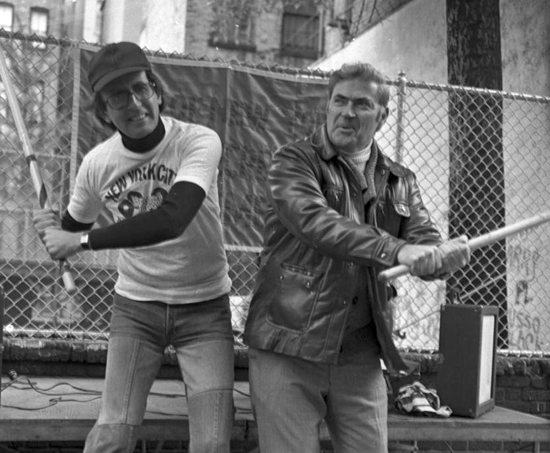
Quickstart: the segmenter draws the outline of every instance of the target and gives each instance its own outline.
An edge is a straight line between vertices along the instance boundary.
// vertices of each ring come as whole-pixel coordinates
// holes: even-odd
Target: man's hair
[[[92,107],[96,116],[102,125],[109,127],[110,129],[114,129],[113,125],[105,120],[107,107],[105,102],[101,95],[101,92],[96,92],[93,99],[92,103]],[[156,94],[161,97],[161,103],[159,107],[159,111],[162,112],[164,109],[164,96],[163,98],[164,90],[162,84],[156,75],[151,71],[145,71],[147,79],[151,84]]]
[[[390,95],[390,90],[387,84],[387,78],[380,72],[371,65],[367,63],[355,63],[351,64],[345,64],[340,67],[340,69],[334,71],[330,76],[328,86],[328,91],[329,99],[331,98],[334,88],[339,82],[358,79],[368,83],[373,82],[378,85],[378,97],[380,105],[387,107]]]

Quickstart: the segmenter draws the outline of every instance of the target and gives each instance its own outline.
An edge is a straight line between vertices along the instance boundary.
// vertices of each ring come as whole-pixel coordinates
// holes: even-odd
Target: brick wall
[[[508,408],[541,416],[550,419],[550,359],[518,359],[499,360],[497,370],[497,386],[495,398],[497,404]]]

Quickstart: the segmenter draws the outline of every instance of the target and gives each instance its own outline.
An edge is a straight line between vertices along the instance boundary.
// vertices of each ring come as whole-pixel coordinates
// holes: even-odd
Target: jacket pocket
[[[280,328],[297,332],[304,332],[308,327],[310,318],[318,296],[322,275],[299,267],[281,264],[280,268],[274,296],[270,305],[267,315],[268,322]]]
[[[400,233],[402,223],[408,219],[411,215],[409,204],[395,200],[389,200],[387,201],[382,201],[378,203],[376,211],[376,225],[383,228],[392,235],[398,237]]]

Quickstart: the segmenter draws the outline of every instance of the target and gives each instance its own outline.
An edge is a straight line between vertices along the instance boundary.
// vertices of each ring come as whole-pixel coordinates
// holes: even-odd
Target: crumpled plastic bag
[[[397,409],[403,413],[410,415],[435,416],[448,418],[452,413],[450,406],[441,406],[439,397],[434,389],[428,389],[421,382],[415,381],[412,384],[406,385],[399,389],[395,402]]]

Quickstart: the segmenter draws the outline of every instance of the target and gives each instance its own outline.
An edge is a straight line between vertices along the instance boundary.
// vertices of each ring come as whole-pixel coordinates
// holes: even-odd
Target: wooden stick
[[[508,226],[503,227],[468,241],[468,245],[472,251],[485,246],[492,244],[508,237],[538,226],[549,221],[550,221],[550,211],[548,211]],[[379,273],[378,279],[383,282],[391,280],[401,276],[407,275],[410,271],[409,267],[405,265],[399,265],[385,270]]]
[[[41,176],[36,156],[33,151],[29,137],[18,102],[15,91],[7,65],[3,49],[0,49],[0,74],[3,81],[8,100],[8,103],[11,109],[20,140],[22,144],[24,153],[30,173],[33,185],[39,201],[40,207],[51,209],[47,196],[47,192]],[[63,281],[66,292],[73,295],[76,291],[76,286],[69,266],[66,260],[60,260],[60,267]]]

